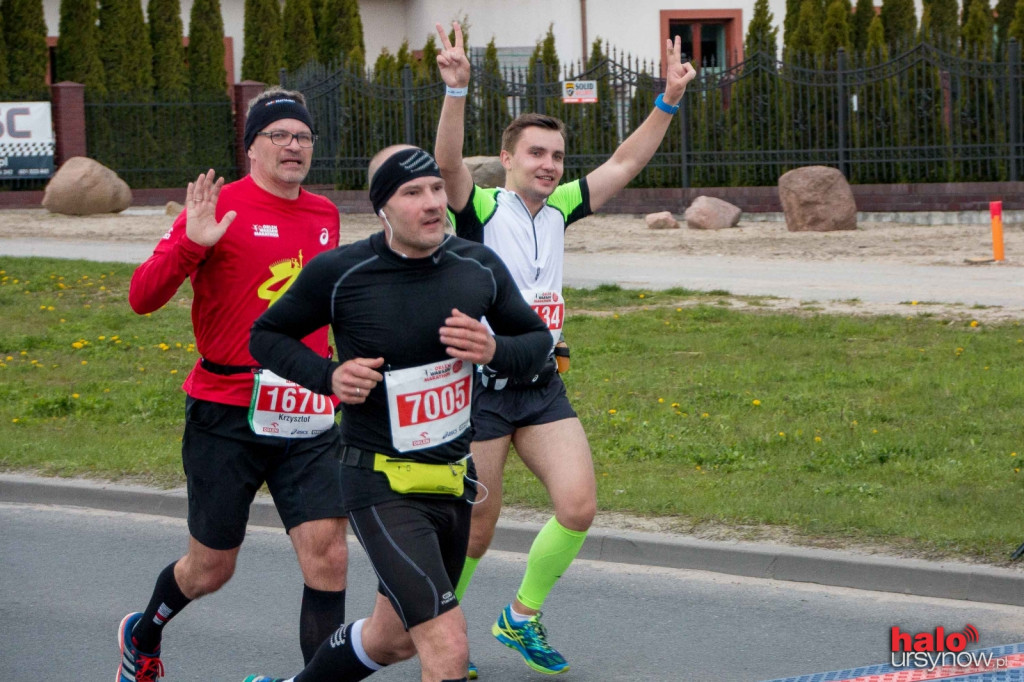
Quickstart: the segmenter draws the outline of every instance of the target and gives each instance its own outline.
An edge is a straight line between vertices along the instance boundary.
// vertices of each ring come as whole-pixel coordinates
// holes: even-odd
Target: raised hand
[[[686,86],[696,77],[696,71],[690,62],[681,63],[681,38],[677,35],[673,41],[666,40],[666,51],[667,55],[666,68],[666,85],[663,100],[670,105],[677,105],[685,93]]]
[[[441,40],[442,48],[438,51],[437,62],[441,76],[447,86],[455,88],[466,87],[470,80],[470,63],[464,51],[462,29],[460,23],[456,21],[451,24],[454,30],[455,42],[454,47],[450,42],[447,34],[439,22],[435,26]]]
[[[236,211],[227,211],[220,221],[216,221],[216,208],[220,191],[224,183],[223,177],[214,180],[215,172],[211,168],[207,173],[199,175],[195,182],[190,182],[187,188],[186,199],[186,235],[192,241],[203,246],[212,246],[218,242],[237,215]]]

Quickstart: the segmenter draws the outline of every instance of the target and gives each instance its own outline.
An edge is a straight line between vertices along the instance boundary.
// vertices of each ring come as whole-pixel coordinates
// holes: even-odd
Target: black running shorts
[[[249,508],[258,489],[266,482],[287,531],[305,521],[344,516],[340,480],[342,467],[337,458],[340,448],[340,434],[338,426],[312,439],[292,439],[255,435],[248,425],[248,408],[186,397],[186,423],[182,444],[182,456],[188,491],[188,524],[191,535],[205,546],[220,550],[234,549],[242,544],[249,515]]]
[[[401,619],[406,630],[434,618],[458,606],[458,601],[454,594],[465,560],[469,534],[471,506],[467,501],[457,498],[435,500],[418,497],[409,497],[351,510],[348,517],[350,526],[365,550],[378,577],[380,593],[387,597]]]
[[[565,384],[557,374],[544,386],[536,388],[507,388],[498,391],[483,387],[476,374],[472,404],[473,441],[487,441],[512,434],[519,428],[550,423],[577,416],[567,397]]]

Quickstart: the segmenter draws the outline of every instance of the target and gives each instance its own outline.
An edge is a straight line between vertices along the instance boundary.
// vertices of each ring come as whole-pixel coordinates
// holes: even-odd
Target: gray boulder
[[[505,170],[500,161],[500,157],[494,156],[474,156],[464,158],[464,162],[471,173],[475,184],[485,188],[502,187],[505,181]]]
[[[726,201],[706,196],[698,196],[687,209],[684,215],[688,227],[692,229],[702,229],[709,230],[729,228],[737,225],[742,214],[742,209]]]
[[[60,166],[45,188],[42,204],[49,212],[73,215],[87,215],[119,212],[131,206],[132,197],[130,188],[115,172],[96,161],[85,157],[72,157]]]
[[[856,215],[857,209],[850,185],[840,171],[834,168],[822,166],[809,166],[789,171],[780,177],[778,183],[779,198],[782,205],[788,231],[831,231],[856,229]]]
[[[667,211],[648,214],[645,218],[646,223],[648,228],[656,230],[669,229],[678,229],[680,225],[671,212]]]

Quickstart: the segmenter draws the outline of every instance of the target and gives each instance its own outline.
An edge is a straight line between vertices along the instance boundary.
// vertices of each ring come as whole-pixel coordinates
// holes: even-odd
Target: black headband
[[[414,179],[422,177],[442,177],[439,168],[433,157],[424,150],[417,148],[408,148],[395,153],[391,156],[378,168],[371,181],[369,195],[375,213],[379,211],[402,185]]]
[[[313,121],[306,107],[293,98],[287,97],[281,97],[257,102],[252,108],[247,117],[244,134],[244,144],[246,151],[250,148],[257,134],[273,122],[284,119],[294,119],[306,124],[313,131]]]

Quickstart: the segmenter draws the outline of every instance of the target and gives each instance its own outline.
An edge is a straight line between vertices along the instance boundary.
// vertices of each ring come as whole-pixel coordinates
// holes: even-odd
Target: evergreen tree
[[[867,183],[895,182],[898,178],[898,164],[880,159],[891,156],[898,137],[896,104],[899,85],[895,77],[886,77],[865,84],[855,89],[858,105],[852,117],[853,129],[853,158],[862,158],[866,163],[852,165],[851,178],[854,182]],[[876,15],[869,24],[864,65],[869,67],[881,65],[890,58],[882,19]],[[857,152],[856,148],[880,149],[880,152]]]
[[[193,136],[190,155],[193,171],[198,172],[211,168],[228,178],[237,177],[232,156],[234,136],[231,102],[227,92],[227,78],[225,66],[224,29],[219,0],[195,0],[192,6],[189,22],[188,68],[190,96],[196,105],[193,121]]]
[[[813,63],[813,57],[822,53],[822,25],[824,20],[819,0],[802,0],[799,12],[798,20],[791,35],[786,40],[787,59],[796,59],[808,64]]]
[[[876,15],[869,24],[868,32],[867,51],[868,64],[877,65],[889,60],[889,53],[888,42],[885,37],[885,32],[884,25],[880,17]]]
[[[849,19],[850,13],[844,0],[833,0],[827,10],[822,39],[822,51],[826,58],[826,64],[834,67],[837,54],[839,47],[849,51],[851,45]]]
[[[100,0],[99,19],[99,31],[103,41],[101,55],[107,88],[110,93],[119,95],[150,96],[153,88],[152,51],[140,0]]]
[[[1002,117],[997,109],[993,78],[983,76],[979,72],[961,78],[961,95],[955,103],[957,117],[954,126],[960,136],[960,144],[975,145],[1001,141],[1005,134],[1005,127],[996,124]],[[962,38],[967,60],[984,63],[992,61],[993,30],[993,19],[988,0],[972,0],[968,19],[963,28]],[[1000,179],[999,165],[990,158],[979,158],[979,152],[974,152],[975,158],[964,158],[959,165],[958,181],[992,181]]]
[[[597,38],[592,45],[592,50],[586,65],[587,78],[597,81],[598,102],[594,104],[585,104],[577,105],[582,115],[581,126],[581,136],[574,146],[574,153],[595,154],[607,158],[614,152],[618,142],[617,128],[618,128],[614,93],[611,84],[611,76],[607,56],[603,51],[601,38]],[[589,172],[593,167],[587,167],[582,172]],[[596,158],[591,166],[596,167],[598,163]]]
[[[162,166],[171,170],[153,179],[155,184],[162,186],[178,186],[189,179],[188,152],[191,142],[192,113],[188,93],[188,73],[182,41],[183,33],[179,0],[149,0],[148,13],[150,34],[153,53],[154,99],[161,104],[154,110],[154,124],[153,133],[157,148],[161,151]]]
[[[910,48],[917,34],[917,23],[914,0],[883,0],[880,15],[889,49],[893,56]]]
[[[501,71],[494,36],[486,46],[483,62],[482,73],[477,80],[481,91],[481,104],[476,125],[467,128],[468,135],[467,148],[473,154],[494,154],[501,147],[501,133],[511,120],[507,102],[507,91],[506,82]]]
[[[227,98],[227,75],[225,67],[224,29],[219,0],[195,0],[190,14],[189,27],[189,44],[187,50],[189,82],[189,89],[195,101],[211,101],[221,95]]]
[[[874,8],[873,0],[857,0],[854,13],[850,20],[850,33],[851,45],[856,54],[862,54],[866,50],[868,41],[868,28],[872,20],[876,15]]]
[[[959,42],[959,20],[958,16],[959,8],[956,0],[931,0],[925,7],[921,25],[921,40],[943,50],[953,52]]]
[[[565,120],[565,104],[561,101],[560,78],[561,67],[556,48],[552,24],[543,38],[536,43],[535,49],[528,62],[527,82],[530,100],[527,108],[531,110],[537,110],[537,96],[538,90],[542,101],[543,113]],[[541,75],[543,80],[538,84],[537,79],[537,63],[541,63]],[[567,123],[567,135],[572,136]]]
[[[106,92],[104,71],[99,51],[98,16],[98,6],[95,0],[61,0],[60,7],[59,34],[56,51],[56,66],[57,80],[76,82],[85,85],[88,95],[102,95]]]
[[[286,0],[283,13],[284,37],[284,63],[289,72],[294,72],[308,62],[316,59],[318,53],[316,43],[316,37],[311,0]]]
[[[153,89],[153,57],[149,30],[145,23],[140,0],[101,0],[99,12],[99,32],[103,39],[101,55],[108,93],[106,102],[112,106],[93,106],[93,117],[103,119],[97,122],[95,132],[87,130],[90,141],[90,155],[117,172],[132,187],[144,187],[159,184],[159,180],[143,170],[158,167],[162,164],[153,131],[155,124],[152,105]],[[100,105],[106,103],[101,100],[93,103]]]
[[[1022,0],[998,0],[996,7],[996,39],[998,47],[1001,53],[1005,54],[1007,42],[1009,38],[1009,30],[1015,14],[1016,8],[1022,4]]]
[[[242,64],[242,79],[274,84],[279,83],[279,71],[284,65],[284,54],[283,31],[280,8],[278,0],[245,0],[244,11],[244,44]]]
[[[1024,2],[1018,0],[1011,23],[1008,29],[1008,39],[1013,38],[1017,40],[1018,44],[1024,46]]]
[[[322,11],[326,0],[309,0],[310,9],[314,26],[314,34],[316,38],[315,47],[318,56],[321,37]]]
[[[155,94],[158,100],[183,100],[188,96],[188,74],[185,55],[185,49],[182,42],[183,32],[179,0],[149,0],[148,11],[150,35],[153,54],[153,74]]]
[[[44,97],[46,93],[47,33],[43,10],[42,0],[3,0],[0,10],[3,16],[4,43],[6,48],[7,88],[9,95],[16,98],[31,98]]]
[[[756,0],[754,7],[753,15],[749,24],[744,46],[745,53],[748,58],[754,53],[761,52],[773,59],[777,56],[778,50],[777,36],[779,31],[773,24],[774,19],[767,0]]]
[[[9,86],[9,81],[7,61],[7,55],[3,13],[0,13],[0,97],[4,97]]]
[[[321,63],[329,64],[341,59],[350,64],[361,68],[365,62],[365,50],[362,27],[357,0],[323,0],[319,28],[320,34],[319,51]]]
[[[786,0],[785,9],[785,15],[783,19],[783,31],[784,49],[788,49],[793,36],[799,23],[799,17],[801,9],[802,0]]]
[[[767,0],[757,0],[745,40],[745,60],[737,80],[733,86],[733,102],[729,109],[732,140],[729,148],[735,151],[751,152],[742,159],[746,163],[732,167],[729,184],[736,186],[756,186],[775,184],[778,175],[774,166],[754,161],[755,155],[759,157],[763,151],[778,151],[780,147],[780,118],[776,113],[779,107],[779,84],[776,58],[777,50],[777,29],[773,25],[773,18]]]

